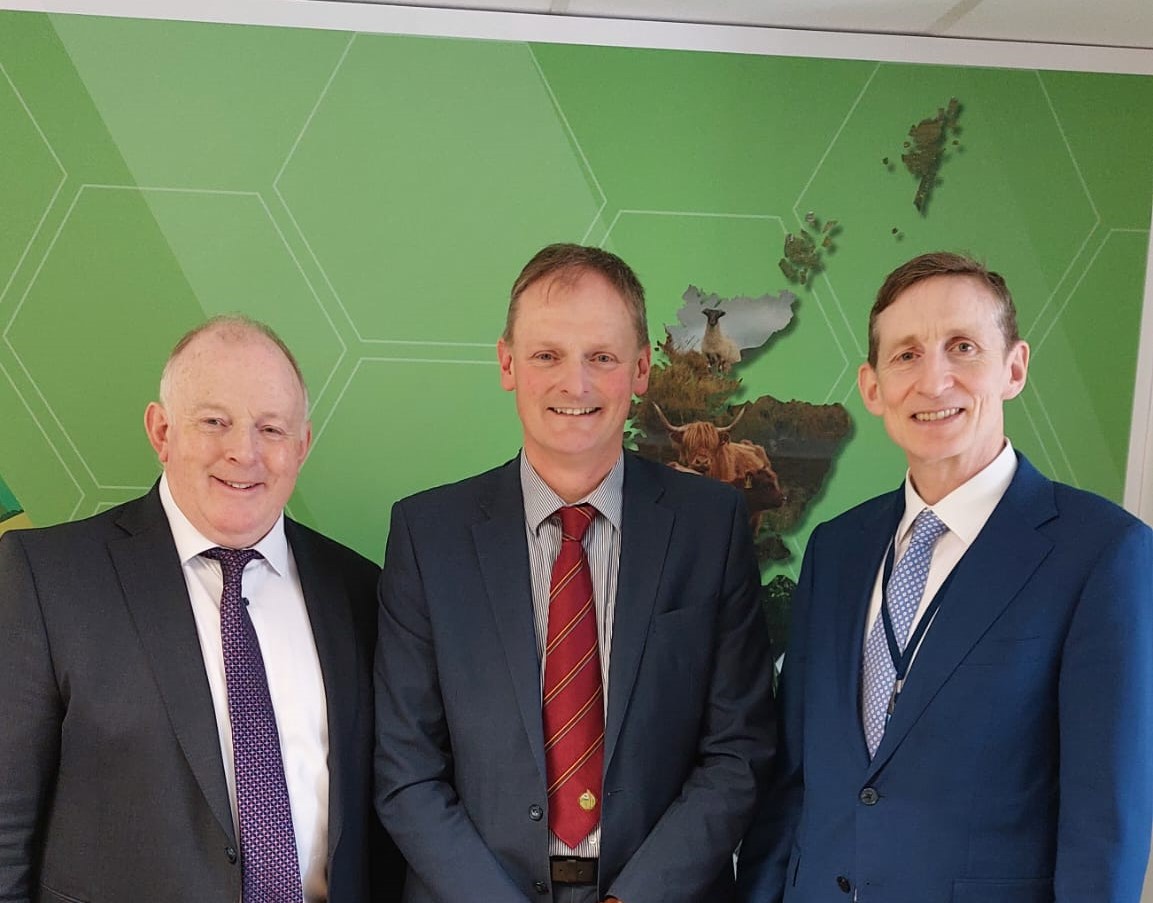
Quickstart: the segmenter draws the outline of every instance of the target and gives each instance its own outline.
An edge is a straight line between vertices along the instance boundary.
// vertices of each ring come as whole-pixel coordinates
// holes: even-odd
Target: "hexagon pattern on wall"
[[[1004,271],[1017,296],[1027,337],[1039,346],[1031,389],[1007,410],[1010,435],[1054,475],[1118,497],[1128,416],[1116,391],[1135,340],[1147,230],[1135,227],[1133,204],[1109,179],[1147,186],[1153,173],[1153,128],[1097,102],[1121,81],[1129,108],[1153,101],[1149,82],[1095,75],[1083,90],[1068,74],[515,44],[155,22],[65,19],[59,45],[40,55],[5,42],[32,13],[0,13],[0,150],[18,163],[0,168],[0,244],[0,423],[14,423],[55,477],[21,498],[38,524],[103,508],[147,486],[158,471],[139,424],[165,355],[180,333],[212,312],[241,309],[273,324],[298,353],[312,389],[317,442],[291,506],[294,513],[379,558],[389,503],[401,494],[494,465],[520,444],[513,405],[498,389],[492,349],[515,272],[538,247],[553,240],[603,242],[633,263],[649,288],[652,337],[671,319],[689,282],[724,295],[796,290],[795,322],[742,370],[747,394],[846,402],[859,428],[808,520],[814,522],[896,482],[900,457],[855,401],[854,377],[873,293],[885,272],[913,254],[942,245],[971,249]],[[912,177],[880,161],[899,157],[908,125],[953,97],[963,102],[961,144],[946,163],[927,218],[912,209]],[[844,228],[823,274],[808,287],[790,286],[775,267],[784,233],[800,228],[809,209]],[[232,98],[217,77],[199,85],[188,75],[219,53],[220,42],[246,49],[225,67],[248,94]],[[1112,349],[1085,341],[1104,292],[1110,297]],[[55,119],[51,148],[36,121],[56,114],[53,89],[73,112],[71,133]],[[308,58],[269,98],[269,71],[301,55]],[[1109,144],[1109,164],[1080,165],[1099,135]],[[1092,420],[1100,435],[1093,441],[1066,441]],[[637,98],[667,97],[667,108],[635,109]],[[152,135],[160,121],[188,126]],[[47,16],[29,40],[53,27]],[[118,85],[135,85],[128,103]]]

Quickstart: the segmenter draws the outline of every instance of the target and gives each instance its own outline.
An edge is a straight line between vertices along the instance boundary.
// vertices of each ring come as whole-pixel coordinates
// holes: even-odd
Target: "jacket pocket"
[[[84,899],[65,894],[55,890],[41,883],[40,888],[40,893],[38,899],[39,903],[88,903]]]
[[[953,903],[1054,903],[1052,880],[1048,878],[1034,879],[955,879],[953,889]]]

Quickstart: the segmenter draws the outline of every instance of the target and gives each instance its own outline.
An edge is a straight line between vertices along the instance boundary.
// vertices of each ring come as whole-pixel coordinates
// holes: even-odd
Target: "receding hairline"
[[[185,333],[172,349],[164,366],[158,389],[158,399],[162,407],[169,408],[178,371],[188,349],[201,339],[218,338],[226,342],[263,341],[277,350],[293,372],[302,394],[304,405],[304,421],[308,421],[310,402],[307,386],[298,362],[286,344],[272,328],[260,321],[242,314],[225,314],[212,317]]]

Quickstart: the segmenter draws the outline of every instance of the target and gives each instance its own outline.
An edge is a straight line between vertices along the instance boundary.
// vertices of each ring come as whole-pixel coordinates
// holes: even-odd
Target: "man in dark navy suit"
[[[395,505],[381,586],[380,650],[377,660],[377,809],[411,866],[404,899],[410,903],[520,903],[540,899],[577,903],[614,899],[629,903],[678,903],[732,899],[732,853],[749,822],[772,749],[771,666],[746,511],[740,493],[709,478],[679,473],[622,451],[622,432],[632,398],[647,388],[651,357],[641,285],[623,261],[600,249],[556,244],[535,255],[514,285],[505,333],[498,344],[501,383],[515,395],[524,435],[523,452],[510,463],[471,479],[420,494]]]

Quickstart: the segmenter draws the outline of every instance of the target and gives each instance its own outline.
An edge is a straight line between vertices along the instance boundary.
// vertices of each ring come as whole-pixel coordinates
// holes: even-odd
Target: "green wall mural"
[[[141,424],[167,351],[181,333],[211,313],[240,310],[270,322],[298,353],[312,391],[315,445],[290,506],[293,514],[380,560],[391,502],[406,494],[495,465],[517,452],[520,434],[511,397],[500,392],[494,350],[509,285],[524,261],[544,243],[562,240],[604,244],[633,264],[648,288],[653,342],[663,343],[691,288],[719,299],[795,296],[789,322],[723,376],[740,380],[724,402],[815,405],[848,417],[826,425],[830,458],[803,503],[783,503],[765,579],[794,576],[811,526],[900,480],[903,462],[855,395],[871,297],[886,271],[916,253],[939,248],[970,250],[1007,275],[1034,355],[1029,388],[1007,411],[1011,439],[1050,475],[1120,500],[1123,487],[1153,183],[1153,123],[1131,112],[1153,108],[1153,79],[1145,77],[405,37],[0,11],[0,472],[37,525],[87,515],[145,491],[159,473]]]

